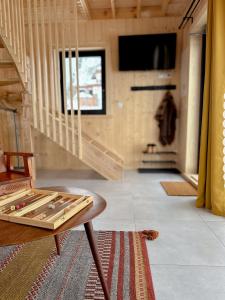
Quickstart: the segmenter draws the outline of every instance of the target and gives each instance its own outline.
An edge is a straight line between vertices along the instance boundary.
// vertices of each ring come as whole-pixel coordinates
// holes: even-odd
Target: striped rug
[[[57,257],[53,238],[49,238],[19,246],[0,248],[0,300],[20,300],[22,299],[31,300],[37,299],[40,300],[103,300],[104,297],[98,276],[89,247],[85,233],[82,231],[71,231],[61,236],[60,240],[62,255]],[[95,233],[99,251],[105,275],[112,299],[123,300],[153,300],[155,299],[145,241],[138,232],[115,232],[101,231]]]

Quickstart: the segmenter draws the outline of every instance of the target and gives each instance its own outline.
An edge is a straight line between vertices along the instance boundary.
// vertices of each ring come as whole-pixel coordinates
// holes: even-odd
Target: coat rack
[[[169,90],[176,90],[176,85],[158,85],[160,86],[155,85],[153,86],[133,86],[131,87],[131,91],[144,91],[148,90],[149,91],[166,90],[168,91]]]

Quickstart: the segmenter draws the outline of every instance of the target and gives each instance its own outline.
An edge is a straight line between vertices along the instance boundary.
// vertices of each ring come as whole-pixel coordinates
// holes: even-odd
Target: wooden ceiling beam
[[[91,19],[91,14],[88,2],[88,0],[77,0],[77,5],[81,14],[88,19]]]
[[[142,0],[137,0],[136,13],[136,17],[139,18],[141,17],[141,6],[142,2],[141,4]]]
[[[161,4],[161,8],[163,15],[166,15],[168,7],[170,0],[162,0]]]
[[[110,0],[111,3],[112,17],[113,18],[115,19],[116,17],[116,13],[115,0]]]
[[[147,7],[142,7],[141,12],[141,17],[144,18],[157,17],[161,17],[163,16],[161,8],[161,6],[145,6]],[[116,10],[116,16],[118,19],[121,18],[127,18],[132,19],[137,17],[137,13],[136,6],[134,7],[129,7],[131,8],[123,7],[117,7]],[[112,18],[112,14],[111,7],[110,8],[104,9],[92,9],[92,19],[110,19]]]

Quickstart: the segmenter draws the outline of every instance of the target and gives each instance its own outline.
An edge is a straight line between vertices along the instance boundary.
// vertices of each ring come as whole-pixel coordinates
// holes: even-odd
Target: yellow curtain
[[[223,116],[224,104],[225,82],[225,0],[208,0],[207,42],[206,49],[206,73],[204,91],[203,118],[202,121],[200,157],[198,197],[196,204],[197,207],[205,207],[212,210],[213,213],[217,215],[225,216],[225,192],[223,174]]]

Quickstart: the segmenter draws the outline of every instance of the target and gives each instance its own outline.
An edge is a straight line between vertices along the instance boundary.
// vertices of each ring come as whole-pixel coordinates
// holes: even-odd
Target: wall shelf
[[[167,173],[178,174],[181,172],[178,169],[174,168],[159,168],[161,169],[157,168],[138,168],[138,172],[141,173]]]
[[[143,154],[148,155],[175,155],[178,153],[174,151],[158,151],[154,152],[150,153],[152,152],[147,152],[143,151]]]
[[[167,91],[170,90],[176,90],[176,85],[156,85],[152,86],[133,86],[131,87],[131,91],[152,91],[167,90]]]
[[[164,151],[166,150],[160,150],[152,152],[142,151],[142,159],[140,163],[139,172],[145,172],[144,169],[147,172],[152,169],[152,170],[156,170],[160,171],[161,170],[176,169],[176,165],[177,163],[176,158],[177,152],[172,150]]]
[[[161,161],[157,160],[159,161],[153,160],[142,160],[142,163],[146,164],[149,163],[155,163],[153,164],[158,163],[169,163],[174,164],[177,162],[173,160],[159,160]]]

